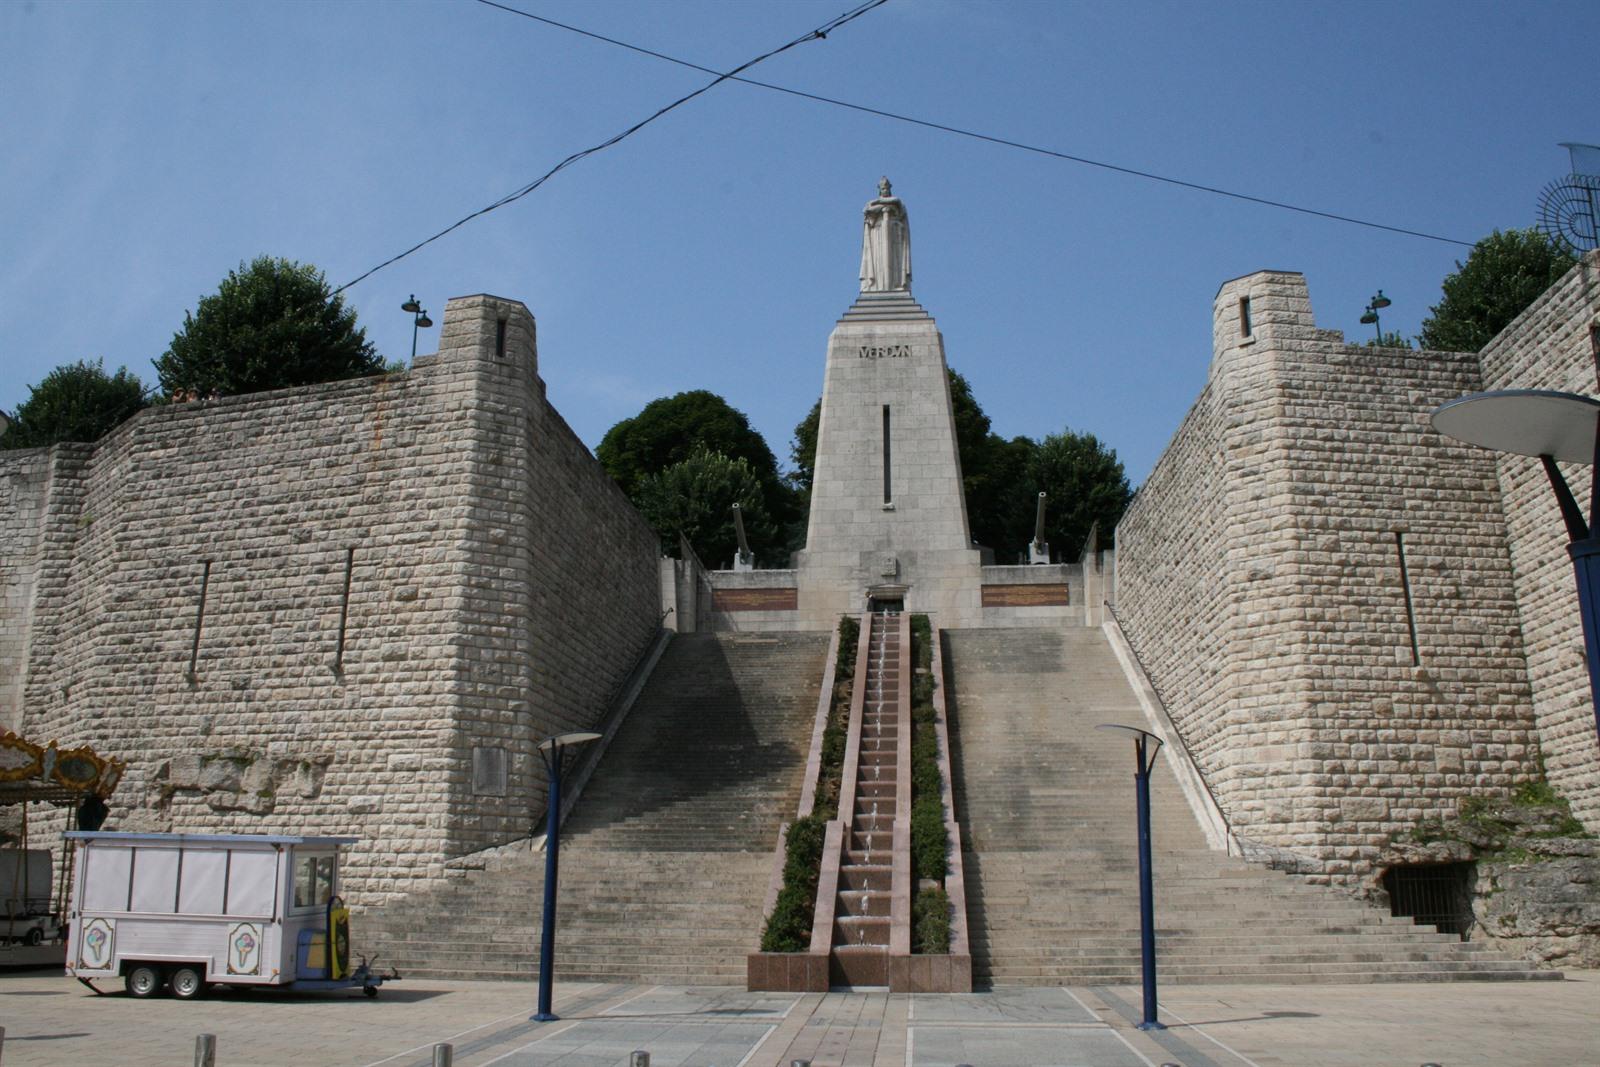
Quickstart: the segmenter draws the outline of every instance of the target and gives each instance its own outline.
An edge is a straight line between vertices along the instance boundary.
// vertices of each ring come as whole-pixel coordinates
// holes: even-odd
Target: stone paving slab
[[[911,997],[909,1019],[919,1025],[943,1023],[967,1024],[1038,1023],[1067,1024],[1097,1024],[1102,1021],[1080,1000],[1068,990],[1060,988],[1017,988],[1003,991],[1001,995],[986,993],[938,995],[918,994]]]
[[[191,1063],[196,1033],[218,1035],[217,1067],[428,1067],[433,1042],[452,1043],[457,1067],[626,1067],[633,1049],[649,1050],[653,1067],[788,1067],[797,1058],[821,1067],[1159,1067],[1167,1063],[1190,1067],[1410,1067],[1432,1062],[1448,1067],[1600,1067],[1600,975],[1574,971],[1561,983],[1185,986],[1162,989],[1160,1010],[1166,1031],[1139,1032],[1140,990],[1136,987],[1016,988],[971,995],[862,993],[780,994],[713,988],[557,983],[557,1023],[531,1022],[537,987],[530,983],[407,981],[385,987],[375,1001],[343,994],[219,993],[201,1001],[135,1000],[120,993],[100,998],[57,972],[0,972],[0,1016],[4,1067],[104,1063],[125,1067],[163,1067]]]
[[[1026,1028],[964,1027],[914,1028],[911,1034],[912,1062],[918,1067],[955,1067],[962,1064],[981,1064],[985,1067],[1142,1067],[1148,1067],[1149,1061],[1116,1032],[1104,1026],[1085,1029],[1034,1025]]]

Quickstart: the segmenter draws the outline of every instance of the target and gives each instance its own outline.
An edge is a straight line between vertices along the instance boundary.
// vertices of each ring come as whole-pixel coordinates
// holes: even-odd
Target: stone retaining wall
[[[1239,835],[1294,856],[1319,877],[1348,880],[1364,872],[1390,837],[1427,818],[1450,814],[1461,796],[1502,790],[1536,775],[1537,741],[1494,459],[1434,434],[1426,417],[1441,402],[1480,388],[1476,358],[1470,355],[1359,347],[1315,326],[1302,277],[1265,271],[1223,285],[1214,308],[1215,349],[1210,382],[1117,530],[1117,603],[1124,627]]]
[[[1552,784],[1571,800],[1575,812],[1591,830],[1600,831],[1600,750],[1579,622],[1572,566],[1565,547],[1567,539],[1554,494],[1538,459],[1506,455],[1499,458],[1498,475],[1505,506],[1522,632],[1547,773]],[[1547,389],[1595,395],[1600,354],[1600,252],[1595,252],[1551,288],[1480,353],[1485,389]],[[1588,504],[1591,467],[1567,464],[1563,470],[1581,507]]]
[[[146,410],[93,447],[63,446],[39,455],[53,468],[40,522],[22,726],[31,737],[84,743],[130,762],[107,829],[359,834],[346,885],[363,905],[442,874],[444,860],[525,834],[542,806],[544,774],[532,745],[547,734],[594,723],[659,624],[656,538],[546,401],[537,372],[533,319],[519,303],[480,296],[449,301],[438,352],[406,373]],[[4,556],[26,549],[27,535],[5,529]]]
[[[27,641],[27,615],[35,584],[42,527],[41,520],[50,481],[50,456],[45,450],[0,452],[0,575],[0,729],[18,729],[21,721],[23,666]]]

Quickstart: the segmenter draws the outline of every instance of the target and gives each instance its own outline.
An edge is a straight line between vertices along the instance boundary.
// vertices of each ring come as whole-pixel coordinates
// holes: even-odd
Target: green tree
[[[0,437],[0,450],[40,447],[62,442],[92,442],[147,405],[142,383],[122,366],[111,376],[103,370],[102,360],[92,364],[82,361],[58,367],[45,376],[37,386],[30,387],[30,397],[16,408],[11,427]]]
[[[783,566],[794,543],[803,538],[803,514],[794,503],[795,493],[779,474],[776,461],[763,436],[751,426],[747,417],[716,394],[706,390],[692,390],[652,401],[636,416],[613,425],[595,451],[603,467],[642,511],[646,508],[640,495],[643,481],[701,452],[718,453],[730,459],[743,459],[760,486],[764,513],[771,521],[772,529],[755,530],[747,512],[746,521],[752,544],[764,566]],[[721,566],[728,561],[701,557],[708,566]],[[669,551],[676,552],[676,536],[665,542]]]
[[[995,550],[997,562],[1008,563],[1032,537],[1037,494],[1032,482],[1031,465],[1038,446],[1032,439],[1020,435],[1008,440],[992,433],[984,443],[984,467],[974,475],[967,475],[965,455],[963,459],[963,476],[975,482],[967,491],[968,518],[972,538],[980,544]]]
[[[341,296],[334,295],[320,271],[309,265],[263,256],[228,273],[215,294],[201,298],[194,313],[188,313],[166,352],[155,361],[160,383],[169,396],[231,395],[382,373],[383,363]]]
[[[642,478],[660,472],[700,451],[719,452],[727,457],[744,458],[765,489],[779,482],[776,460],[761,434],[751,426],[747,417],[718,395],[707,390],[694,390],[651,401],[637,416],[617,422],[605,435],[595,452],[603,467],[630,497]]]
[[[791,443],[790,457],[793,468],[788,476],[792,485],[803,494],[808,505],[810,489],[813,485],[821,402],[819,398],[802,421],[796,426]]]
[[[1575,264],[1575,260],[1548,240],[1538,229],[1531,229],[1496,231],[1475,244],[1465,263],[1457,260],[1457,270],[1443,279],[1443,300],[1431,309],[1432,315],[1423,321],[1418,341],[1424,349],[1477,352]]]
[[[1032,489],[1048,493],[1046,537],[1057,560],[1075,561],[1081,553],[1091,526],[1098,521],[1101,533],[1107,540],[1134,495],[1115,451],[1104,446],[1093,434],[1068,431],[1046,437],[1036,448],[1028,466]],[[1023,542],[1032,538],[1031,517]]]
[[[679,534],[686,538],[704,565],[713,569],[731,566],[738,545],[732,509],[735,502],[740,506],[747,534],[754,549],[778,544],[778,528],[766,507],[762,482],[745,457],[734,457],[701,448],[685,459],[640,479],[631,498],[662,540],[663,548],[676,553]]]

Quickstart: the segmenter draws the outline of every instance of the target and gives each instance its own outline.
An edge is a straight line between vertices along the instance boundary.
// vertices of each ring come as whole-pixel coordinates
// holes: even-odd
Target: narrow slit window
[[[507,320],[502,318],[497,320],[495,353],[498,359],[504,359],[506,355]]]
[[[1394,536],[1401,583],[1405,604],[1408,629],[1413,666],[1420,665],[1420,657],[1412,594],[1408,573],[1403,537],[1401,531],[1395,531]]]
[[[199,595],[192,639],[191,654],[187,673],[191,679],[195,676],[199,649],[202,635],[207,599],[211,561],[207,560],[203,562],[202,580]]]
[[[891,472],[891,411],[889,405],[883,405],[882,413],[883,481],[883,503],[887,505],[893,503]]]
[[[347,549],[342,598],[334,669],[337,673],[342,671],[347,629],[349,603],[352,583],[354,547]]]
[[[1251,312],[1251,300],[1249,296],[1239,298],[1238,308],[1240,332],[1241,338],[1250,338],[1253,333],[1253,326]]]

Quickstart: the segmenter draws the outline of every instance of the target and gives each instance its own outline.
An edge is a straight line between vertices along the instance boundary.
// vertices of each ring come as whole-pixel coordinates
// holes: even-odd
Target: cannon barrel
[[[748,558],[751,552],[742,518],[740,504],[734,503],[732,509],[741,558]]]
[[[1046,503],[1047,493],[1041,490],[1038,495],[1034,536],[1033,540],[1035,544],[1044,544]]]

